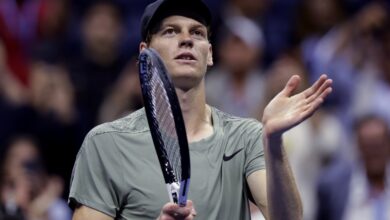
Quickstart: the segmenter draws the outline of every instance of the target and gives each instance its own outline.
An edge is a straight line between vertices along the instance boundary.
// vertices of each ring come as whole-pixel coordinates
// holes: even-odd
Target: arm
[[[264,170],[257,171],[248,176],[247,181],[251,192],[256,204],[266,219],[302,219],[302,207],[298,192],[284,151],[282,147],[278,148],[283,151],[282,161],[277,162],[270,166],[277,166],[277,169],[268,168],[269,161],[268,163],[266,160],[268,173]],[[272,201],[267,200],[267,193],[269,198],[273,198],[274,210],[271,210],[272,206],[268,206],[268,203]],[[289,218],[283,218],[286,216],[296,216]],[[277,180],[275,182],[275,176],[279,176]],[[284,193],[284,197],[280,196]],[[272,211],[274,215],[270,215]],[[269,180],[274,180],[273,183]],[[268,185],[270,184],[275,184],[277,185]]]
[[[268,208],[267,201],[267,192],[266,179],[267,181],[266,175],[266,171],[264,170],[258,170],[260,171],[256,171],[248,176],[247,181],[250,190],[253,198],[254,199],[256,204],[261,211],[263,215],[266,219],[270,219],[268,217],[268,213],[267,206]]]
[[[311,87],[296,95],[292,95],[294,90],[298,87],[300,80],[298,76],[291,77],[285,87],[265,108],[262,121],[264,126],[263,133],[263,139],[266,162],[267,174],[264,170],[255,172],[248,177],[248,183],[252,194],[259,208],[263,210],[267,206],[267,212],[262,211],[272,220],[281,219],[288,219],[295,220],[302,219],[302,206],[300,198],[282,143],[282,134],[289,129],[295,126],[311,116],[320,105],[325,97],[332,91],[331,87],[332,80],[328,79],[326,75],[322,75]],[[268,187],[265,191],[266,187],[264,181]]]
[[[95,210],[86,206],[81,206],[77,208],[76,208],[74,212],[72,220],[113,220],[114,218],[103,213]]]
[[[303,218],[303,210],[298,190],[284,149],[282,145],[281,136],[274,139],[264,138],[264,145],[266,158],[267,176],[266,175],[267,183],[267,193],[269,206],[268,210],[270,219],[285,219],[298,220]]]

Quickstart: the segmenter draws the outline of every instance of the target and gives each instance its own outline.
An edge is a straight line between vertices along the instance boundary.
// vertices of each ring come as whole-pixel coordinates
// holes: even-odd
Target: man
[[[318,207],[317,220],[338,220],[361,219],[390,219],[390,198],[389,193],[390,185],[390,129],[387,121],[378,114],[371,113],[367,115],[359,116],[355,122],[354,130],[354,135],[356,139],[356,160],[347,162],[344,158],[339,158],[320,176],[318,188]]]
[[[150,47],[158,51],[165,63],[175,86],[183,113],[189,143],[192,169],[191,184],[189,191],[190,200],[185,208],[168,202],[168,197],[163,179],[154,150],[144,111],[142,109],[120,120],[99,126],[91,131],[84,142],[75,165],[70,195],[70,204],[76,206],[73,220],[146,219],[194,219],[195,215],[199,219],[249,219],[248,199],[251,194],[261,211],[271,219],[300,219],[302,215],[301,202],[281,142],[282,133],[310,116],[331,91],[331,80],[323,76],[311,87],[302,93],[291,96],[294,89],[298,86],[300,79],[296,76],[291,78],[284,89],[270,103],[264,113],[263,126],[254,120],[235,118],[207,105],[205,99],[204,77],[208,66],[213,64],[211,44],[208,39],[211,16],[209,11],[202,1],[158,0],[147,7],[142,18],[142,39],[140,50]],[[268,171],[266,175],[265,163]]]
[[[226,112],[235,116],[244,117],[258,117],[260,107],[264,100],[265,90],[265,76],[262,65],[258,62],[261,60],[264,50],[264,39],[262,29],[254,22],[248,18],[241,16],[236,16],[225,20],[224,26],[218,34],[219,38],[217,55],[219,59],[218,65],[214,66],[206,75],[206,98],[207,103]],[[221,96],[222,92],[225,95]]]

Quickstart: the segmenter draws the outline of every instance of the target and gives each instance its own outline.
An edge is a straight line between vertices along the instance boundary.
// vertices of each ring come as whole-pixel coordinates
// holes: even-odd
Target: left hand
[[[264,110],[262,121],[266,137],[279,137],[287,130],[297,125],[312,115],[320,106],[325,98],[330,94],[332,90],[331,85],[333,81],[323,74],[312,86],[300,93],[293,95],[294,90],[298,87],[301,79],[298,75],[293,75],[289,80],[282,91],[277,94],[269,103]]]

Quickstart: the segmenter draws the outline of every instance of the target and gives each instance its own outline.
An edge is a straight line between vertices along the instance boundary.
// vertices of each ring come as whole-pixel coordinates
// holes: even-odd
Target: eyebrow
[[[160,31],[165,28],[167,27],[180,28],[180,25],[172,23],[165,23],[167,24],[163,24],[160,26],[160,30],[158,31]],[[199,28],[207,30],[207,27],[203,26],[205,25],[199,24],[190,24],[190,28],[189,28],[190,30],[194,29],[198,29]]]

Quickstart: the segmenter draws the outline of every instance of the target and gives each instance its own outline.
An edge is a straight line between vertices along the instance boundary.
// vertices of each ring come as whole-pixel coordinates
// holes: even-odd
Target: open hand
[[[332,89],[331,87],[332,81],[326,75],[322,75],[312,86],[300,93],[293,95],[294,90],[298,87],[301,79],[298,75],[293,75],[289,80],[283,90],[276,95],[269,103],[264,110],[262,121],[266,137],[272,137],[281,135],[284,132],[300,123],[312,115],[319,107],[327,96],[331,93]]]

